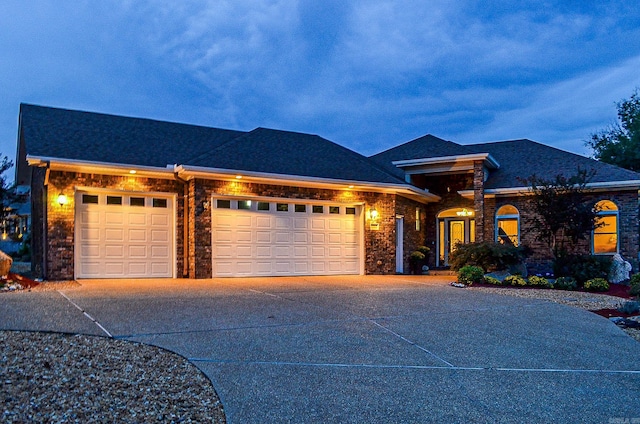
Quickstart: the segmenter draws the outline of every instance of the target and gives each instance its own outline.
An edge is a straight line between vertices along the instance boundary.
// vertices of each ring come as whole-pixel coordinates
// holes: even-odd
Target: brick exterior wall
[[[33,258],[32,267],[36,277],[52,280],[69,280],[74,278],[74,245],[75,229],[74,220],[75,210],[74,195],[76,187],[90,187],[139,192],[160,192],[177,194],[176,211],[176,266],[178,276],[182,276],[183,252],[183,222],[182,217],[184,204],[182,183],[174,180],[136,177],[132,176],[116,176],[56,171],[50,171],[48,185],[44,187],[44,175],[39,174],[46,171],[42,168],[34,169],[34,176],[39,176],[32,181],[32,192],[39,195],[32,195],[32,210],[39,222],[32,225],[40,225],[44,232],[34,231],[33,243],[35,248],[46,240],[47,251],[44,256],[39,250]],[[67,205],[58,205],[57,198],[60,193],[65,194],[69,201]]]
[[[404,235],[403,246],[403,268],[405,275],[411,271],[409,258],[411,254],[419,246],[424,245],[432,249],[429,257],[433,256],[433,246],[428,246],[425,237],[425,232],[428,225],[426,217],[426,205],[420,203],[397,195],[396,202],[396,214],[403,216],[403,231]],[[416,209],[420,210],[419,211],[420,230],[416,230]]]

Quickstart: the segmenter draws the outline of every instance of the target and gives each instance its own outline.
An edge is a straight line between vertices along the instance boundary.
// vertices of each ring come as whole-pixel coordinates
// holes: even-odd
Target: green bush
[[[522,277],[518,275],[513,275],[506,277],[504,281],[505,285],[516,286],[526,286],[527,284],[526,280]]]
[[[640,273],[633,275],[630,280],[630,290],[629,292],[630,296],[640,297]]]
[[[603,278],[592,278],[594,279],[587,280],[584,284],[584,289],[588,291],[608,291],[609,289],[609,283]]]
[[[458,274],[458,282],[467,285],[471,285],[475,283],[481,283],[484,278],[484,273],[483,269],[477,266],[468,265],[463,267],[459,269]]]
[[[571,277],[558,277],[553,284],[553,288],[559,290],[576,290],[577,288],[577,283],[575,279]]]
[[[496,285],[501,285],[504,283],[498,279],[494,277],[489,276],[485,276],[484,278],[484,282],[485,284]]]
[[[425,258],[425,254],[421,252],[416,250],[417,251],[413,251],[410,255],[410,261],[414,263],[416,263],[424,260]]]
[[[553,260],[553,269],[554,275],[558,276],[573,277],[581,285],[587,281],[596,278],[607,278],[611,265],[611,258],[607,256],[587,255],[562,255]]]
[[[529,249],[521,246],[517,247],[494,242],[478,242],[459,245],[449,258],[449,264],[453,270],[458,270],[467,265],[473,265],[481,267],[487,272],[503,270],[507,269],[511,266],[519,264],[524,260],[529,253]]]
[[[532,276],[528,278],[528,285],[543,288],[550,288],[551,286],[550,282],[545,278],[540,276]]]
[[[416,249],[416,251],[423,253],[426,257],[428,255],[431,249],[429,247],[425,246],[418,246]]]
[[[617,308],[618,311],[627,314],[635,314],[639,312],[640,312],[640,302],[636,301],[627,301]]]

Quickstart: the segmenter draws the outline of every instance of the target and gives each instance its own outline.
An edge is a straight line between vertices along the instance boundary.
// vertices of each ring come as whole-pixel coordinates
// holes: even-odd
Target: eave
[[[406,174],[445,174],[473,172],[475,161],[482,161],[485,168],[490,169],[497,169],[501,166],[490,153],[481,153],[479,154],[458,155],[452,156],[438,157],[393,161],[392,164],[404,170]]]
[[[77,172],[81,173],[110,175],[119,176],[130,176],[169,179],[174,179],[174,165],[168,165],[164,168],[160,167],[143,166],[130,164],[118,164],[102,162],[78,160],[67,159],[27,155],[26,159],[29,166],[40,167],[46,167],[53,171]]]
[[[270,173],[241,171],[232,169],[212,168],[184,165],[176,165],[175,172],[181,178],[187,180],[196,178],[229,181],[235,181],[314,188],[323,189],[360,191],[386,193],[396,193],[423,203],[435,202],[439,201],[440,197],[426,190],[422,190],[409,184],[398,184],[371,182],[303,176]]]
[[[625,181],[595,182],[586,184],[585,189],[590,192],[604,192],[614,190],[624,191],[633,190],[640,190],[640,180],[627,180]],[[523,186],[519,187],[486,189],[483,191],[485,198],[490,198],[502,196],[524,196],[533,194],[530,187]],[[474,194],[474,190],[462,190],[457,192],[464,198],[473,199]]]

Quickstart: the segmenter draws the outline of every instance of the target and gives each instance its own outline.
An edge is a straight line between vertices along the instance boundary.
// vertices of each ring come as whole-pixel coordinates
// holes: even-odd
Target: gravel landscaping
[[[149,422],[226,423],[221,403],[211,383],[205,375],[183,357],[162,349],[142,344],[93,336],[30,332],[0,331],[0,399],[2,403],[0,421],[8,423],[49,422],[91,423],[97,422],[140,423]]]

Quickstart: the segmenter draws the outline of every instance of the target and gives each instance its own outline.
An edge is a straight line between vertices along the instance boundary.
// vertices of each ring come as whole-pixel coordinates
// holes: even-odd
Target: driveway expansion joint
[[[113,335],[103,326],[95,319],[90,315],[82,308],[77,304],[70,299],[65,293],[59,290],[56,291],[82,313],[86,317],[102,330],[109,338],[113,338]]]

